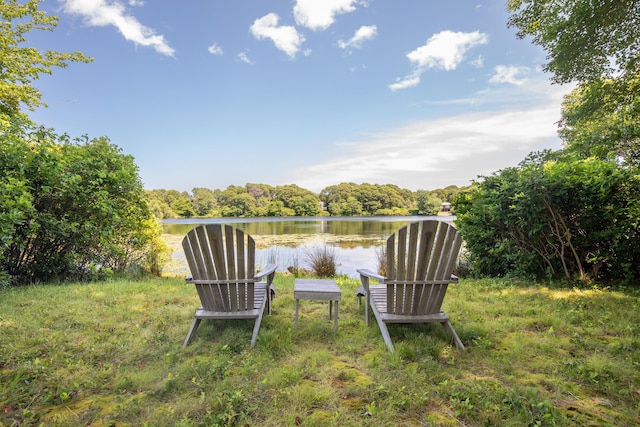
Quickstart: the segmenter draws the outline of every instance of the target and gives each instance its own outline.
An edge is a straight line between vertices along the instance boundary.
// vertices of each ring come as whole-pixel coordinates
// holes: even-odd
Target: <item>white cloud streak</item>
[[[293,10],[295,20],[298,25],[303,26],[315,31],[326,29],[334,23],[336,15],[348,13],[355,11],[358,4],[366,5],[366,3],[360,0],[297,0]]]
[[[300,49],[302,44],[305,40],[304,35],[300,33],[292,26],[278,26],[279,16],[274,13],[270,13],[254,21],[250,28],[250,33],[257,39],[270,39],[278,49],[286,53],[292,60]]]
[[[128,13],[125,7],[122,3],[115,1],[108,3],[104,0],[64,0],[62,10],[66,13],[82,16],[85,23],[90,26],[114,26],[122,35],[125,39],[133,42],[137,45],[154,48],[158,53],[168,56],[173,56],[175,51],[167,42],[163,35],[156,34],[156,31],[143,25],[132,15]],[[134,1],[129,4],[139,6],[143,3]]]
[[[363,42],[374,39],[377,34],[377,25],[372,25],[370,26],[363,26],[358,29],[355,33],[353,37],[346,41],[340,40],[338,43],[339,47],[343,49],[354,48],[360,48]]]
[[[467,51],[476,46],[488,43],[488,36],[477,31],[468,33],[445,30],[432,36],[424,45],[417,48],[406,55],[414,67],[414,71],[409,75],[402,79],[397,79],[395,83],[388,85],[391,90],[403,89],[417,85],[420,81],[420,76],[426,69],[435,68],[447,71],[455,70],[459,64],[463,61]]]
[[[527,67],[509,66],[499,65],[494,68],[495,73],[493,75],[490,79],[490,83],[507,83],[519,86],[524,84],[529,80],[525,77],[519,78],[520,75],[527,75],[531,70]]]
[[[549,148],[560,148],[556,125],[560,115],[560,99],[571,89],[551,85],[544,79],[537,84],[515,89],[518,93],[511,93],[506,96],[515,100],[534,94],[538,103],[534,105],[503,105],[501,109],[479,113],[462,114],[450,117],[416,122],[389,131],[376,134],[365,140],[348,141],[336,144],[340,156],[321,164],[306,166],[292,177],[298,185],[317,191],[327,186],[342,182],[390,183],[414,190],[421,189],[433,189],[450,185],[467,185],[480,175],[486,175],[509,166],[516,166],[529,152]],[[491,93],[486,96],[496,96]]]

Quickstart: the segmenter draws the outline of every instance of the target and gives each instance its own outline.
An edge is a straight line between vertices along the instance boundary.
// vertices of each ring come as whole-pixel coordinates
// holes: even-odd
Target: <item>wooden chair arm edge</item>
[[[378,280],[379,281],[383,281],[387,278],[385,277],[380,275],[370,270],[366,269],[357,269],[356,271],[362,276]]]
[[[273,280],[273,276],[275,272],[277,269],[277,265],[273,264],[267,264],[264,269],[259,272],[255,275],[255,279],[260,279],[266,276],[269,276],[267,280],[269,284]]]

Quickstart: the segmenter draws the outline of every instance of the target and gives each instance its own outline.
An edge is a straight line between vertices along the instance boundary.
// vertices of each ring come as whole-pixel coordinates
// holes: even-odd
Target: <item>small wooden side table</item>
[[[332,318],[333,303],[335,302],[335,313],[333,313],[334,325],[334,332],[337,332],[339,311],[338,305],[341,298],[341,291],[334,280],[316,279],[295,279],[294,284],[294,297],[296,301],[295,330],[298,326],[299,306],[299,300],[318,300],[329,301],[329,319]]]

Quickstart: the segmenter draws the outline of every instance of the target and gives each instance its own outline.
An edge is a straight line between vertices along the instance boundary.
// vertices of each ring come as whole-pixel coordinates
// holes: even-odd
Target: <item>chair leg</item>
[[[461,350],[465,350],[465,348],[463,344],[452,325],[450,322],[451,321],[447,321],[442,323],[443,327],[452,334],[455,343],[457,347]]]
[[[267,291],[268,293],[268,297],[267,302],[268,306],[268,314],[271,315],[272,313],[272,302],[276,295],[276,290],[274,285],[270,285]]]
[[[184,341],[183,346],[183,348],[187,346],[191,338],[195,333],[202,319],[196,318],[194,318],[194,320]]]
[[[270,298],[269,294],[264,296],[266,300],[262,306],[262,308],[260,311],[259,315],[256,320],[254,326],[253,333],[251,341],[250,348],[252,348],[255,346],[263,315],[264,311],[265,305],[269,303],[268,301]]]
[[[364,297],[365,301],[365,325],[369,326],[369,310],[370,302],[369,300],[370,296],[369,295],[365,295]]]
[[[390,335],[386,324],[382,321],[381,316],[374,304],[371,304],[372,311],[373,311],[385,343],[390,352],[394,352],[394,347],[391,341]],[[367,298],[365,301],[369,300]]]

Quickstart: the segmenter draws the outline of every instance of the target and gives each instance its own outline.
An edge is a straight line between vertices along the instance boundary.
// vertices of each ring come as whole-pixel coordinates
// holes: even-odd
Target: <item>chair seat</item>
[[[369,287],[371,294],[371,300],[379,313],[383,322],[388,323],[429,323],[434,322],[439,323],[448,321],[448,317],[442,310],[436,313],[411,315],[396,315],[387,313],[387,285],[370,285]]]
[[[227,312],[205,310],[201,305],[195,313],[195,318],[206,319],[250,319],[257,318],[261,314],[265,301],[264,302],[267,286],[267,282],[259,282],[255,284],[254,293],[254,309],[252,310],[231,311]]]

